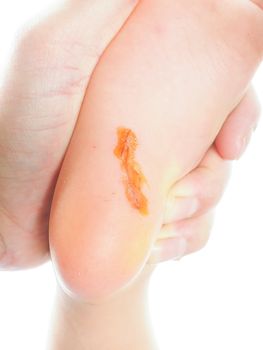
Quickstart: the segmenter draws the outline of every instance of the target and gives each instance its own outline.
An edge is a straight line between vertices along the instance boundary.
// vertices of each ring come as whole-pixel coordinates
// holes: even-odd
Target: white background
[[[216,223],[209,243],[205,249],[194,255],[185,258],[180,262],[170,262],[162,264],[153,275],[150,291],[150,303],[155,331],[162,350],[225,349],[244,349],[263,350],[263,344],[263,253],[263,224],[262,220],[263,176],[262,158],[263,142],[263,126],[260,124],[246,154],[241,161],[235,163],[232,179],[217,212]],[[0,272],[0,349],[7,350],[23,349],[32,350],[45,350],[45,342],[47,336],[56,284],[51,264],[49,263],[36,269],[19,272]],[[15,31],[20,24],[54,1],[11,0],[7,1],[0,0],[0,64],[2,69]],[[263,66],[254,80],[260,98],[263,104]]]

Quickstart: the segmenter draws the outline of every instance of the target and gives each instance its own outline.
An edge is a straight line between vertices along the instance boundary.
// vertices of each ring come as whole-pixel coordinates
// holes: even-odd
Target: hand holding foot
[[[242,106],[250,79],[261,60],[263,51],[263,12],[251,2],[208,1],[171,1],[161,2],[156,0],[140,2],[118,35],[104,53],[91,79],[77,124],[62,167],[53,203],[50,226],[50,239],[52,254],[62,286],[71,295],[81,297],[90,302],[104,299],[125,288],[142,271],[161,232],[172,222],[164,222],[166,203],[170,192],[183,177],[192,172],[193,179],[201,172],[194,172],[215,140],[227,117],[238,105]],[[189,244],[187,252],[198,250],[206,239],[202,234],[188,238]],[[148,205],[148,215],[144,215],[131,202],[131,197],[136,199],[146,197]],[[123,157],[114,152],[119,142],[119,128],[127,131]],[[189,220],[189,227],[209,227],[209,217],[201,216]],[[187,227],[187,222],[183,221],[173,225],[174,234]],[[220,163],[220,157],[211,149],[207,160]],[[138,174],[135,187],[131,171]],[[126,161],[126,155],[133,154],[131,163]],[[209,207],[207,198],[203,203]],[[136,195],[138,186],[140,198]],[[232,113],[232,121],[236,118]]]

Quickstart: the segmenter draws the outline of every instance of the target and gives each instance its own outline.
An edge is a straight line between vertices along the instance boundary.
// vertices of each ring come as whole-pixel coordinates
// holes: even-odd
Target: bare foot
[[[50,229],[50,239],[52,254],[62,283],[67,291],[91,300],[109,295],[126,285],[141,271],[160,232],[164,221],[166,203],[173,185],[198,165],[213,142],[225,118],[241,100],[255,69],[261,60],[263,49],[263,14],[250,2],[208,1],[174,1],[146,0],[141,2],[117,37],[103,55],[91,80],[75,131],[63,164],[56,190],[51,216]]]

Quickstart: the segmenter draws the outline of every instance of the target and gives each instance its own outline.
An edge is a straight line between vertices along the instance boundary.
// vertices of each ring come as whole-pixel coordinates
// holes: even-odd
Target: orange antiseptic
[[[114,151],[115,156],[120,160],[123,173],[123,181],[125,188],[126,197],[133,208],[137,209],[142,215],[148,215],[148,202],[145,196],[142,191],[142,187],[146,180],[143,174],[139,165],[135,160],[135,152],[138,146],[136,134],[130,129],[126,128],[118,128],[117,132],[118,138],[118,143]]]

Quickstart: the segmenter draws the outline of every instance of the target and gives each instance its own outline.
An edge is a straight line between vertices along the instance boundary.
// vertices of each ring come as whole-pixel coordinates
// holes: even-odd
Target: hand
[[[161,230],[149,261],[151,263],[155,263],[173,258],[179,259],[183,256],[196,251],[203,247],[208,240],[213,222],[213,210],[220,200],[222,196],[230,174],[231,163],[225,160],[238,158],[243,154],[258,123],[260,114],[260,107],[254,90],[250,88],[242,101],[227,119],[214,144],[209,150],[199,165],[175,185],[170,191],[164,216],[164,224]],[[224,160],[220,155],[224,154]]]
[[[153,264],[172,259],[179,260],[184,256],[203,248],[207,241],[208,241],[214,218],[214,209],[222,197],[230,175],[231,166],[231,162],[222,159],[214,147],[211,147],[199,165],[181,180],[173,186],[169,194],[163,221],[163,225],[158,235],[158,239],[153,248],[148,263]]]
[[[49,257],[48,226],[50,207],[54,189],[61,164],[75,125],[86,88],[93,70],[105,48],[116,34],[136,5],[136,1],[124,0],[111,0],[87,1],[70,1],[66,2],[47,18],[31,29],[25,30],[18,42],[0,92],[0,230],[0,267],[6,269],[24,268],[40,264]]]

